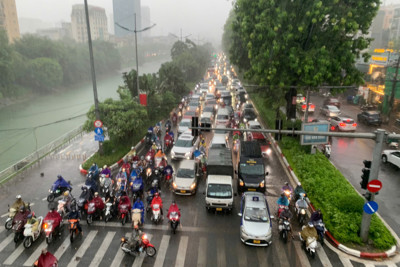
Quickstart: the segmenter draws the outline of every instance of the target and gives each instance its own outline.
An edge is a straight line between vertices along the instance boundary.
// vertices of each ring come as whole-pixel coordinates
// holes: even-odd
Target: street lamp
[[[182,29],[180,29],[180,38],[176,35],[172,33],[168,33],[179,40],[180,39],[181,43],[185,37],[185,39],[188,37],[192,35],[192,34],[187,35],[187,36],[182,37]]]
[[[115,23],[117,26],[127,31],[136,33],[135,34],[135,44],[136,58],[137,82],[137,87],[138,101],[140,104],[140,97],[139,99],[140,94],[139,85],[139,78],[138,59],[138,52],[137,37],[137,33],[147,31],[157,25],[155,24],[154,24],[148,27],[144,28],[140,30],[137,30],[136,16],[136,12],[134,15],[135,23],[135,27],[134,31],[131,30],[117,23]]]

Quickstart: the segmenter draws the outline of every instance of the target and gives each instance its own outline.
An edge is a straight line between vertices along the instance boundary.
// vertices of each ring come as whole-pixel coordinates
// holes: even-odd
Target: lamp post
[[[137,37],[137,33],[147,31],[157,25],[155,24],[154,24],[148,27],[138,30],[137,29],[136,16],[136,12],[134,15],[135,23],[135,27],[133,31],[117,23],[115,23],[117,26],[127,31],[136,33],[135,34],[135,44],[136,62],[136,66],[137,74],[136,76],[137,80],[137,84],[136,85],[137,87],[138,101],[140,105],[140,100],[139,95],[140,97],[139,82],[139,78],[138,59],[138,52]]]

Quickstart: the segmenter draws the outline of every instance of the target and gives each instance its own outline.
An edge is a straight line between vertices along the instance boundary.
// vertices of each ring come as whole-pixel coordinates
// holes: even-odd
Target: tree
[[[167,62],[162,64],[159,70],[159,90],[162,94],[168,91],[172,92],[177,95],[183,95],[186,91],[186,87],[185,83],[184,76],[181,70],[175,62]]]
[[[26,82],[31,84],[32,88],[33,88],[38,92],[42,93],[47,92],[61,85],[62,80],[63,76],[62,69],[58,62],[56,60],[49,58],[37,58],[28,62],[28,76]]]
[[[174,43],[171,49],[171,56],[172,60],[174,60],[179,56],[185,52],[189,50],[189,49],[188,45],[181,41],[178,41]]]
[[[233,62],[246,70],[246,77],[251,78],[261,85],[270,85],[275,86],[275,90],[281,90],[285,86],[297,85],[314,88],[325,83],[332,85],[349,85],[362,82],[361,73],[354,67],[355,60],[361,54],[366,59],[369,55],[361,53],[369,44],[371,40],[365,37],[368,32],[372,19],[376,15],[379,5],[379,0],[322,0],[318,1],[310,0],[298,1],[284,0],[280,1],[268,0],[249,1],[243,0],[238,0],[235,5],[235,18],[232,25],[233,29],[232,43],[230,55]]]
[[[12,49],[9,45],[7,36],[4,30],[0,30],[0,98],[11,95],[11,87],[14,81],[13,62],[12,53]]]

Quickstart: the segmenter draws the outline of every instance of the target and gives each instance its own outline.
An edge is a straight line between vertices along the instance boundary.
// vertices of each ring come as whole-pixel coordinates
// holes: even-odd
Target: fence
[[[16,163],[0,172],[0,185],[12,178],[18,174],[23,172],[27,170],[36,164],[39,164],[41,160],[48,156],[53,152],[67,145],[78,136],[82,136],[83,132],[83,124],[75,129],[63,135],[52,142],[44,146]]]

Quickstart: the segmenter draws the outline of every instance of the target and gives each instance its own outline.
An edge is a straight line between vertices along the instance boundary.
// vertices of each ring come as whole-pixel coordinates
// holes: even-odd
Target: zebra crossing
[[[99,266],[174,266],[178,267],[191,266],[218,266],[222,267],[231,266],[325,266],[353,266],[352,261],[343,259],[325,247],[318,248],[316,259],[311,259],[304,253],[298,240],[292,240],[285,244],[276,237],[270,247],[251,247],[243,245],[236,234],[228,233],[180,231],[176,235],[164,230],[145,230],[151,242],[157,250],[155,257],[147,257],[144,252],[136,258],[130,255],[126,255],[120,248],[120,238],[130,231],[127,227],[114,228],[110,231],[109,228],[95,226],[85,231],[83,237],[79,237],[71,244],[67,231],[64,232],[60,239],[54,240],[52,244],[47,245],[44,237],[39,238],[30,249],[25,249],[22,243],[14,244],[13,233],[0,229],[0,240],[4,240],[0,244],[0,266],[32,266],[33,262],[38,258],[43,248],[46,248],[59,259],[59,266],[77,267],[82,266],[94,267]],[[367,266],[358,262],[355,266]]]

